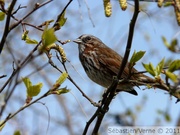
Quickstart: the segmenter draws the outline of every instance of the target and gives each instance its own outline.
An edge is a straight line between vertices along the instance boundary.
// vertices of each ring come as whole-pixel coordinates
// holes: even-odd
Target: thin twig
[[[28,104],[26,104],[19,109],[14,113],[13,114],[9,114],[1,124],[0,122],[0,127],[4,124],[9,120],[19,113],[20,112],[22,111],[31,105],[35,103],[41,99],[47,96],[48,96],[48,94],[50,90],[46,92],[46,93],[35,100],[31,102]]]
[[[97,110],[89,120],[88,122],[87,122],[82,135],[86,135],[89,127],[90,125],[94,120],[97,116],[100,110],[99,111],[99,107]]]
[[[0,79],[6,77],[8,75],[2,75],[1,74]]]
[[[41,31],[43,31],[43,29],[32,24],[27,23],[25,22],[20,23],[23,25],[27,25],[37,29]]]
[[[14,24],[9,28],[10,20],[13,8],[17,0],[13,0],[13,2],[12,2],[8,11],[8,13],[6,21],[5,29],[0,43],[0,55],[1,53],[3,48],[6,40],[7,36],[10,32],[12,30],[16,27],[24,20],[28,17],[38,9],[43,6],[53,1],[54,0],[49,0],[46,2],[45,2],[37,7],[35,8],[31,11],[25,16],[20,20]]]
[[[56,21],[53,26],[55,29],[56,31],[56,29],[57,24],[59,28],[59,23],[58,23],[61,17],[69,5],[73,0],[69,0],[69,1],[66,5],[62,11],[58,16]]]
[[[6,38],[10,30],[9,29],[10,22],[11,16],[12,11],[15,5],[17,0],[13,0],[9,8],[6,21],[5,26],[4,32],[1,40],[0,47],[0,54],[1,54],[4,44],[6,40]]]
[[[16,14],[19,10],[23,8],[27,8],[27,6],[23,6],[19,5],[17,9],[12,13],[12,15]]]
[[[82,89],[81,91],[81,89],[74,81],[69,74],[67,78],[71,81],[70,82],[73,84],[74,84],[77,89],[81,92],[82,96],[83,96],[93,105],[97,107],[98,105],[99,107],[99,104],[95,102],[86,95],[83,91]],[[61,74],[62,72],[53,62],[50,55],[48,53],[47,56],[49,60],[50,65],[60,72]],[[68,73],[68,72],[64,63],[60,61],[62,64],[66,72]],[[60,60],[59,57],[58,59]]]
[[[26,62],[31,59],[33,54],[37,49],[38,47],[41,43],[41,40],[28,55],[23,61],[22,63],[18,65],[18,67],[14,70],[9,78],[5,83],[0,90],[0,94],[2,92],[7,85],[12,79],[16,73],[18,73],[21,68],[26,64],[24,63],[28,63]]]
[[[35,8],[26,15],[20,20],[11,26],[9,31],[10,31],[16,27],[24,20],[37,10],[40,8],[53,1],[54,0],[49,0],[43,3],[37,7]]]
[[[86,0],[84,0],[86,7],[88,11],[88,16],[93,26],[94,28],[95,26],[95,25],[91,16],[90,9]]]
[[[3,112],[7,106],[7,104],[13,93],[15,89],[15,88],[17,85],[19,75],[19,71],[15,76],[17,76],[15,78],[15,82],[12,87],[10,91],[10,88],[11,84],[10,84],[8,89],[9,91],[10,92],[6,91],[4,102],[1,108],[0,113],[0,118],[2,116]]]

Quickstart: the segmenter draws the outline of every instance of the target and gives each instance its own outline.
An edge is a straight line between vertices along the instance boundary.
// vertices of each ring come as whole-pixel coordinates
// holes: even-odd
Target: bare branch
[[[9,29],[10,22],[12,11],[15,5],[17,0],[13,0],[8,11],[7,18],[6,20],[4,32],[0,43],[0,54],[1,54],[5,41],[8,34],[10,30]]]
[[[38,9],[43,6],[53,1],[54,0],[50,0],[46,2],[44,2],[44,3],[40,5],[35,8],[20,20],[14,24],[9,28],[10,20],[12,13],[13,8],[17,0],[13,0],[13,2],[12,2],[8,11],[8,13],[6,21],[5,29],[0,43],[0,55],[4,46],[4,44],[6,40],[7,36],[10,32],[12,30],[16,27],[24,20],[28,17]]]
[[[20,71],[20,70],[27,62],[29,60],[32,58],[33,54],[37,49],[38,47],[41,43],[41,40],[36,46],[28,55],[23,61],[20,65],[19,63],[19,65],[13,72],[9,78],[5,83],[0,90],[0,94],[2,92],[9,82],[13,79],[14,75]]]

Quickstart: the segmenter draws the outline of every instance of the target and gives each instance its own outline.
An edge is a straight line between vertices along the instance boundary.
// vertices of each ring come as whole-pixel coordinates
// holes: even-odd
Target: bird
[[[120,67],[122,63],[123,57],[115,51],[106,45],[98,38],[92,35],[88,34],[84,34],[72,41],[78,44],[79,56],[80,61],[88,77],[94,82],[102,86],[103,87],[107,88],[112,84],[113,78],[113,77],[117,76]],[[138,71],[133,67],[130,72],[129,65],[128,67],[129,63],[127,63],[121,77],[121,79],[133,80],[137,81],[137,80],[144,83],[155,83],[155,80],[147,76],[142,73],[138,73]],[[134,89],[135,85],[139,87],[140,84],[135,83],[126,81],[118,84],[116,90],[118,92],[124,91],[134,95],[138,95],[138,94]]]

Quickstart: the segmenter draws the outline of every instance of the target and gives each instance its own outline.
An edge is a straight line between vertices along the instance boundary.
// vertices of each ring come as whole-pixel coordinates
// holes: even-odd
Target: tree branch
[[[46,2],[45,2],[37,7],[35,8],[31,11],[25,16],[20,20],[14,24],[9,28],[10,20],[13,8],[17,0],[13,0],[13,2],[12,2],[10,7],[8,11],[8,15],[7,16],[5,29],[0,43],[0,55],[1,53],[3,48],[6,40],[7,36],[10,32],[12,30],[16,27],[24,20],[28,17],[34,12],[41,7],[53,1],[54,0],[50,0]]]
[[[28,63],[26,62],[31,58],[33,54],[37,49],[38,47],[41,43],[41,41],[40,41],[29,54],[23,61],[20,65],[19,63],[19,65],[13,72],[9,78],[5,83],[0,90],[0,94],[11,80],[12,80],[16,73],[18,73],[21,68],[26,64],[24,63]]]
[[[92,133],[94,135],[98,134],[99,129],[103,119],[105,115],[109,108],[109,106],[112,100],[116,94],[116,88],[118,84],[118,80],[120,79],[122,74],[123,74],[124,69],[128,60],[129,55],[132,43],[132,42],[134,31],[135,24],[138,16],[139,10],[139,0],[135,0],[135,9],[132,20],[131,21],[130,23],[129,34],[126,49],[126,51],[121,65],[116,79],[114,79],[112,84],[107,90],[104,94],[103,97],[101,104],[101,105],[87,123],[85,128],[84,131],[83,135],[85,135],[86,134],[89,127],[93,120],[97,117],[97,120]]]
[[[0,47],[0,54],[1,54],[4,44],[6,40],[6,38],[10,30],[9,29],[10,22],[11,16],[12,11],[15,5],[17,0],[13,0],[9,8],[6,21],[5,26],[4,32],[1,40]]]
[[[59,30],[60,27],[58,22],[59,22],[60,19],[63,14],[69,5],[73,0],[69,0],[69,1],[66,5],[62,11],[58,16],[56,21],[53,26],[53,27],[55,30]]]

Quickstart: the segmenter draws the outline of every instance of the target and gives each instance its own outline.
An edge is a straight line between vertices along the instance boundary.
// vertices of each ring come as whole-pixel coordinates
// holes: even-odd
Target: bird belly
[[[93,70],[94,71],[91,71],[87,70],[86,72],[89,78],[96,83],[102,86],[107,88],[110,84],[111,85],[112,81],[113,80],[108,78],[107,80],[107,77],[101,77],[103,76],[101,72],[97,71],[97,72]]]

